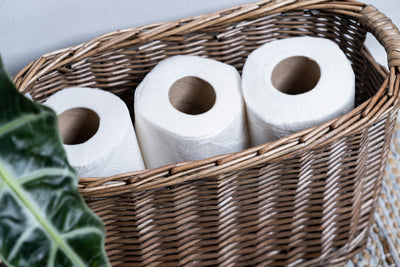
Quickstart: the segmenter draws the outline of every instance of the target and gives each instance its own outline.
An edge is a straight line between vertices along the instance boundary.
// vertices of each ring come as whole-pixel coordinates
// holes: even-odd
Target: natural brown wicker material
[[[202,55],[231,64],[240,70],[248,54],[262,44],[276,39],[297,36],[314,36],[332,39],[338,44],[352,62],[356,77],[356,108],[344,116],[277,141],[252,148],[239,153],[219,156],[195,162],[178,163],[160,168],[98,179],[80,178],[80,190],[91,208],[103,219],[107,228],[106,249],[113,266],[206,265],[235,266],[318,266],[343,264],[365,246],[369,227],[380,190],[393,129],[399,107],[400,36],[398,30],[386,17],[371,6],[350,0],[336,1],[310,0],[276,0],[248,4],[201,16],[109,33],[83,44],[46,54],[22,70],[14,79],[21,92],[30,92],[34,99],[42,101],[57,90],[72,86],[89,86],[111,91],[121,97],[132,108],[134,88],[157,63],[167,57],[180,54]],[[372,32],[385,48],[388,55],[389,71],[377,64],[363,45],[367,32]],[[105,185],[109,180],[118,182]]]
[[[380,196],[378,200],[374,215],[374,222],[371,227],[366,248],[352,259],[352,262],[348,262],[346,267],[365,266],[400,266],[400,234],[399,230],[400,220],[400,160],[400,123],[398,119],[395,129],[384,177]]]

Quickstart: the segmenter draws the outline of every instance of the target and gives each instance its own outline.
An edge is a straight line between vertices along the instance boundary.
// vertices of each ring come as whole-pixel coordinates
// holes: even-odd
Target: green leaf
[[[57,128],[57,117],[52,110],[42,105],[34,103],[20,94],[6,72],[0,58],[0,236],[0,259],[10,266],[34,267],[67,266],[110,266],[104,248],[104,242],[105,230],[102,222],[86,205],[78,190],[78,177],[75,171],[68,163]]]

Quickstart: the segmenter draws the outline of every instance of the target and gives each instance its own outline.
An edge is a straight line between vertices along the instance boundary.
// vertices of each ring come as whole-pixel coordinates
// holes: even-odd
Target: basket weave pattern
[[[101,178],[80,178],[80,190],[91,208],[101,217],[107,228],[106,249],[113,266],[157,266],[161,265],[210,266],[281,266],[340,265],[364,247],[381,185],[393,129],[399,107],[399,89],[400,41],[397,28],[382,14],[372,7],[354,1],[291,0],[285,1],[262,1],[192,18],[117,31],[103,35],[83,44],[46,54],[26,67],[14,79],[21,92],[29,92],[35,100],[44,101],[48,96],[61,89],[72,86],[90,86],[110,91],[120,96],[133,111],[133,90],[158,62],[173,55],[186,54],[205,56],[230,64],[241,70],[247,55],[261,45],[272,40],[297,36],[313,36],[331,39],[339,45],[352,63],[356,78],[356,108],[344,116],[288,137],[234,154],[222,155],[200,161],[179,163],[154,169]],[[377,64],[364,46],[366,32],[372,32],[388,52],[389,71]]]

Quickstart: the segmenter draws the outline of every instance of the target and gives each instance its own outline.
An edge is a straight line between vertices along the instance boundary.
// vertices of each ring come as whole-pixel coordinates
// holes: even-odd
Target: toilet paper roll
[[[247,112],[251,142],[253,146],[276,140],[291,134],[320,124],[336,117],[346,114],[354,107],[355,91],[355,79],[351,64],[345,55],[335,43],[327,39],[308,37],[297,37],[270,42],[253,51],[248,57],[243,68],[242,79],[242,86]]]
[[[134,130],[128,109],[123,101],[114,94],[99,89],[80,87],[74,87],[58,91],[44,103],[54,110],[58,116],[59,125],[59,129],[70,164],[76,169],[80,177],[105,177],[127,172],[144,169],[144,164]]]
[[[241,83],[238,71],[232,66],[210,59],[194,56],[175,56],[159,63],[144,79],[135,91],[135,125],[139,142],[147,168],[154,168],[172,163],[202,159],[221,154],[241,151],[247,147],[247,132],[245,124],[244,105],[240,87]]]

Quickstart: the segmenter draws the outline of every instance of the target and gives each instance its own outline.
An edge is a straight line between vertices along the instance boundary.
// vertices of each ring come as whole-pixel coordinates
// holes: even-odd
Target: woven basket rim
[[[291,135],[276,141],[253,147],[237,153],[225,154],[202,160],[176,163],[156,168],[116,175],[111,177],[97,178],[81,178],[81,181],[88,182],[86,189],[90,191],[111,180],[121,180],[125,182],[109,186],[117,187],[135,181],[137,190],[151,189],[191,180],[210,175],[217,175],[232,169],[238,170],[257,165],[267,160],[282,159],[293,156],[304,148],[318,147],[330,142],[334,138],[339,138],[350,134],[361,125],[371,125],[376,122],[390,110],[399,108],[400,93],[395,89],[396,75],[399,71],[400,61],[400,34],[396,26],[373,6],[351,0],[337,1],[318,0],[290,1],[283,1],[278,5],[273,1],[268,0],[236,6],[210,13],[167,22],[161,22],[139,27],[134,27],[115,31],[104,34],[84,43],[44,54],[21,70],[14,78],[17,87],[23,93],[27,92],[34,81],[41,76],[65,65],[72,61],[76,62],[95,53],[111,49],[121,49],[125,47],[146,42],[151,42],[166,36],[174,34],[188,34],[209,26],[242,21],[249,17],[260,17],[275,13],[291,10],[322,9],[352,17],[357,20],[370,31],[385,48],[388,55],[389,71],[385,70],[382,66],[376,65],[377,70],[388,76],[376,95],[346,114],[319,125]],[[370,53],[366,51],[365,56],[374,61]],[[154,176],[159,176],[162,182],[158,181]],[[151,181],[145,179],[151,176],[153,177]]]

